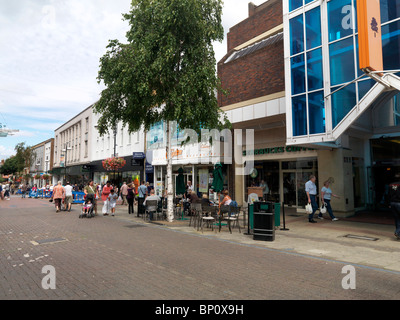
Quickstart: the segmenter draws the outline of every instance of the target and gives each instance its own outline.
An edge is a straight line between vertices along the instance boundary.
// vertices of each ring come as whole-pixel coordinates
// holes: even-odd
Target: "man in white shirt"
[[[72,195],[73,188],[68,181],[65,187],[64,186],[65,192],[65,198],[64,203],[65,201],[65,207],[68,212],[70,212],[71,207],[73,200],[73,193]]]
[[[316,222],[313,218],[316,211],[318,210],[318,206],[316,198],[317,194],[317,188],[315,184],[316,178],[314,175],[310,175],[310,179],[305,185],[305,190],[307,195],[308,201],[308,203],[310,203],[312,207],[312,212],[309,216],[309,222],[312,223],[316,223]]]

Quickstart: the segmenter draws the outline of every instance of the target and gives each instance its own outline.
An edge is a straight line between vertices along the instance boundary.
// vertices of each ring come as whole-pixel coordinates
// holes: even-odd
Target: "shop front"
[[[190,181],[192,186],[199,196],[205,193],[210,197],[214,197],[213,191],[211,187],[213,180],[214,163],[222,163],[223,185],[224,189],[228,189],[229,183],[229,165],[232,160],[230,147],[226,147],[223,143],[218,142],[211,145],[208,143],[198,143],[172,147],[172,170],[173,190],[176,190],[175,185],[178,174],[178,170],[182,167],[185,186]],[[151,164],[154,169],[154,185],[156,193],[160,196],[164,194],[167,187],[167,171],[166,148],[159,148],[151,151]]]
[[[90,165],[92,177],[94,183],[104,184],[108,181],[112,182],[118,186],[122,186],[123,182],[130,183],[134,183],[136,190],[140,183],[144,178],[143,159],[136,159],[132,156],[124,157],[126,161],[125,166],[121,168],[114,171],[108,171],[104,168],[101,160],[93,162]]]
[[[244,156],[254,155],[254,168],[249,175],[243,176],[244,182],[243,195],[242,202],[249,202],[249,194],[256,193],[260,200],[283,203],[288,206],[299,208],[304,208],[307,201],[305,190],[305,184],[311,175],[315,175],[318,179],[318,165],[317,150],[309,148],[282,145],[270,145],[258,148],[253,150],[243,151]],[[237,195],[238,200],[242,197]]]
[[[379,210],[388,210],[388,188],[389,184],[400,180],[400,137],[382,137],[380,138],[370,140],[371,147],[372,165],[370,169],[371,180],[372,200],[374,209]]]

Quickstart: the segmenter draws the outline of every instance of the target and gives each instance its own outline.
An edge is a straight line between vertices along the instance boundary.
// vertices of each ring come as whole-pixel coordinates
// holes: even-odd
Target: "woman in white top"
[[[333,222],[339,220],[334,216],[330,203],[332,197],[338,198],[340,197],[332,193],[332,191],[329,186],[330,182],[329,180],[328,180],[324,182],[324,185],[322,189],[321,190],[321,199],[323,199],[323,203],[325,203],[326,207],[327,210]],[[320,212],[319,217],[320,218],[322,218],[322,214]]]

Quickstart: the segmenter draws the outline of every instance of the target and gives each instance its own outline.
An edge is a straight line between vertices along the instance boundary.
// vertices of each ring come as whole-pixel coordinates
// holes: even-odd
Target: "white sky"
[[[21,130],[15,135],[0,139],[0,160],[8,157],[14,153],[16,143],[23,142],[31,146],[53,137],[55,129],[98,100],[102,88],[97,82],[99,59],[105,54],[108,40],[115,39],[125,42],[125,35],[129,28],[128,22],[122,20],[122,14],[130,11],[130,0],[0,0],[0,123],[6,124],[8,128]],[[248,4],[251,0],[224,0],[223,24],[225,31],[225,40],[221,43],[214,45],[217,62],[226,54],[226,34],[230,28],[248,17]],[[267,0],[253,0],[257,6]]]

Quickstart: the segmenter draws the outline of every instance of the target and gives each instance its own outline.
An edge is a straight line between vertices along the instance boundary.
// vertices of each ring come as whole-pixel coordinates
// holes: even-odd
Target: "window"
[[[332,86],[352,81],[356,78],[355,75],[354,56],[354,52],[353,37],[341,41],[335,42],[329,46],[330,56],[330,64],[331,84]]]
[[[356,104],[357,102],[356,98],[355,83],[348,86],[337,92],[332,95],[332,119],[333,123],[332,124],[335,128],[339,123]],[[332,92],[333,91],[339,88],[332,88]]]
[[[308,87],[308,91],[312,91],[314,90],[323,88],[323,77],[322,54],[322,49],[320,48],[309,52],[308,51],[306,55],[307,57],[307,73]]]
[[[305,55],[301,54],[291,58],[291,64],[292,72],[291,76],[292,84],[292,93],[293,95],[305,92],[306,88],[305,87],[305,65],[304,56]]]
[[[353,27],[355,24],[352,18],[351,11],[352,5],[351,0],[336,0],[328,2],[328,23],[329,41],[333,41],[341,39],[352,34],[353,34]]]
[[[324,94],[322,90],[317,92],[311,93],[308,95],[309,129],[309,134],[325,133],[325,109]]]
[[[301,15],[297,17],[290,20],[290,27],[291,55],[293,55],[299,53],[303,51],[304,51],[304,41],[303,20],[303,15]]]
[[[305,14],[305,18],[306,24],[305,22],[306,30],[306,46],[307,50],[315,48],[319,46],[321,46],[321,25],[320,8],[318,7],[316,8],[306,12]]]
[[[292,99],[292,119],[293,131],[293,135],[296,136],[306,135],[307,133],[307,109],[306,96],[304,95],[300,95],[302,96],[297,96],[293,98]]]

